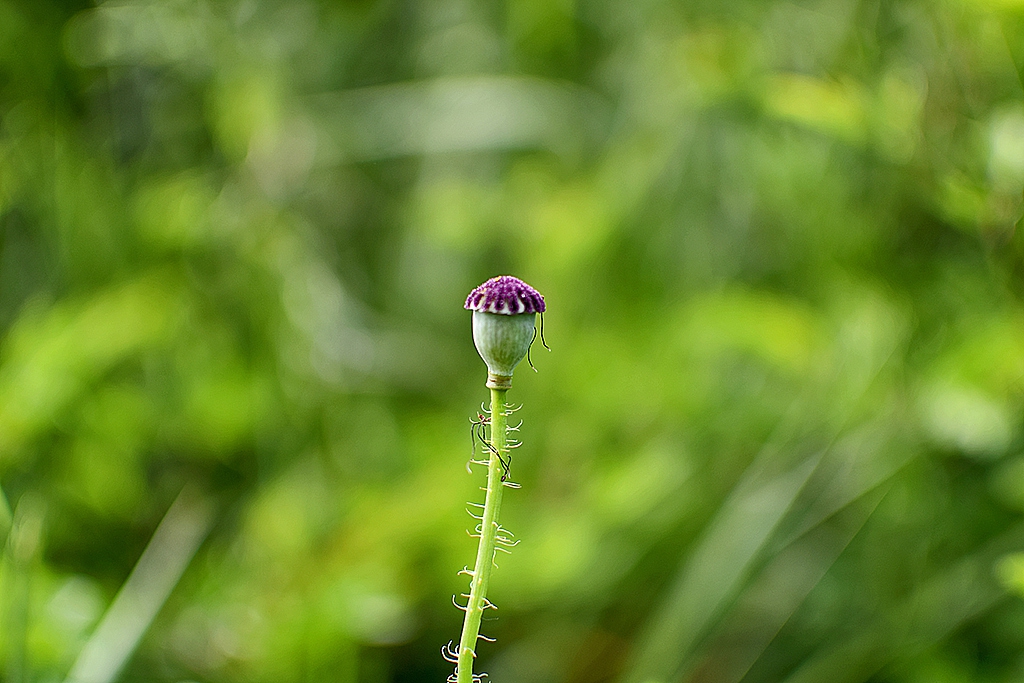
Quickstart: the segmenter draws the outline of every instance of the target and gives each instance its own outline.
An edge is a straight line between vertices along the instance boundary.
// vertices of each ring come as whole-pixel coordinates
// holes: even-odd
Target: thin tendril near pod
[[[534,372],[538,372],[537,368],[533,365],[531,354],[530,352],[533,344],[536,339],[537,335],[537,330],[538,329],[534,328],[533,335],[529,346],[527,350],[527,361],[529,365]]]
[[[533,365],[530,351],[532,350],[532,346],[536,340],[538,335],[538,330],[535,326],[531,341],[527,351],[527,360],[531,368],[537,373],[537,368]],[[539,331],[539,335],[543,346],[550,352],[551,348],[548,346],[544,337],[544,316],[542,312],[539,315],[540,320]]]

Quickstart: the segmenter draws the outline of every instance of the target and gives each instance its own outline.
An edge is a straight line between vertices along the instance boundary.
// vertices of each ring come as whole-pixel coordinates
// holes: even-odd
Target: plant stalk
[[[501,480],[503,468],[497,454],[507,458],[507,419],[505,397],[508,390],[491,387],[490,444],[493,450],[488,449],[489,455],[487,485],[477,554],[459,647],[456,674],[458,683],[473,683],[473,661],[483,613],[487,606],[486,595],[495,554],[496,533],[499,527],[498,517],[504,485]]]

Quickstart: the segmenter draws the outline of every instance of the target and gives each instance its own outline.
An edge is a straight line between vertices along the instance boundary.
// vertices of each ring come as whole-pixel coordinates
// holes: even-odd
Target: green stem
[[[480,535],[475,567],[472,573],[471,586],[458,653],[458,661],[456,671],[457,683],[473,683],[473,661],[483,613],[487,606],[486,596],[495,553],[496,533],[499,527],[498,517],[504,485],[501,479],[503,468],[495,451],[507,458],[506,435],[507,419],[505,397],[508,390],[491,388],[491,419],[490,442],[494,450],[490,452],[485,503],[480,528]]]

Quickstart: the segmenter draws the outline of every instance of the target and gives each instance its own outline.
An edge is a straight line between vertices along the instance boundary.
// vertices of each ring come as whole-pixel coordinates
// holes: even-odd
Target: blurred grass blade
[[[46,507],[43,499],[34,494],[21,495],[9,528],[10,536],[0,569],[0,659],[4,663],[4,683],[25,683],[31,679],[28,651],[29,611],[34,571],[38,569],[43,543]]]
[[[209,531],[213,518],[213,507],[209,501],[187,486],[171,505],[139,560],[72,667],[65,683],[110,683],[115,679],[175,586]]]
[[[684,680],[705,680],[701,672],[714,671],[710,677],[719,683],[738,683],[742,681],[812,591],[820,582],[870,518],[887,492],[887,488],[870,492],[861,500],[838,513],[830,525],[819,525],[772,556],[771,560],[752,582],[721,627],[716,629],[715,641],[692,669],[686,670],[680,678]]]
[[[0,487],[0,545],[4,544],[11,529],[13,521],[11,509],[6,496],[3,491],[3,487]]]
[[[5,495],[0,487],[0,547],[3,551],[0,555],[0,620],[0,656],[7,661],[6,671],[7,679],[13,682],[23,677],[20,672],[15,672],[21,665],[24,639],[24,600],[19,600],[20,586],[25,582],[21,579],[24,573],[14,548],[25,545],[16,538],[8,545],[8,536],[14,529],[14,519]]]
[[[723,505],[701,542],[687,558],[668,597],[659,611],[649,623],[634,660],[627,668],[626,683],[672,680],[724,608],[738,593],[754,562],[814,471],[821,457],[821,453],[799,462],[788,471],[772,476],[766,474],[764,466],[772,449],[765,449]]]
[[[867,680],[890,663],[911,657],[932,646],[969,621],[995,606],[1006,594],[993,577],[993,565],[1007,553],[1019,548],[1024,540],[1024,525],[1017,525],[978,551],[962,559],[927,581],[902,602],[887,609],[858,631],[830,646],[823,647],[818,655],[810,657],[783,683],[856,683]]]
[[[918,455],[917,451],[910,443],[901,449],[885,448],[885,440],[878,440],[878,435],[889,434],[894,443],[899,438],[894,432],[900,428],[898,424],[886,424],[872,423],[841,439],[829,449],[829,453],[815,477],[822,480],[813,501],[809,502],[778,541],[779,547],[783,548],[795,542],[840,511],[855,503],[873,491],[884,487]]]
[[[738,683],[754,666],[780,631],[865,525],[890,488],[891,480],[911,461],[914,450],[908,446],[894,454],[880,446],[877,436],[900,428],[879,423],[855,430],[830,446],[805,490],[807,494],[782,524],[766,552],[771,558],[746,588],[737,605],[716,629],[714,640],[693,666],[699,670],[715,670],[717,681]],[[694,675],[689,667],[681,678],[688,680]]]

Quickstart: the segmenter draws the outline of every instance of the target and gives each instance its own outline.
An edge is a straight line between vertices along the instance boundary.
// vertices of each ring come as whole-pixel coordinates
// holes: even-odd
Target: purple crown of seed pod
[[[502,315],[532,314],[544,312],[546,307],[543,296],[528,284],[512,276],[505,275],[492,278],[476,288],[467,297],[464,308],[469,310]]]

